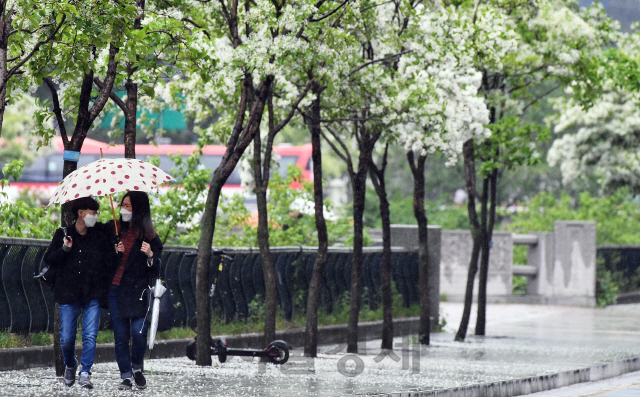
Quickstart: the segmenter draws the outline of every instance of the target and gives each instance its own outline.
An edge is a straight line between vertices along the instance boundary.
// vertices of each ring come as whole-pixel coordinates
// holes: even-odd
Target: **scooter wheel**
[[[289,356],[289,349],[287,345],[281,342],[272,342],[267,349],[268,354],[268,358],[271,363],[279,365],[285,364],[288,360]]]
[[[188,344],[186,348],[186,353],[187,357],[191,360],[196,360],[197,346],[196,341],[195,339],[188,343]]]
[[[217,343],[218,355],[218,359],[220,363],[222,363],[226,362],[227,356],[227,349],[225,345],[225,342],[221,341],[218,341]]]

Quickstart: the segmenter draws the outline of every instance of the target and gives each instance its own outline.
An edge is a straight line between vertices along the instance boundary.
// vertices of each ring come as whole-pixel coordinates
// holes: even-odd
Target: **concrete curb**
[[[53,366],[54,361],[53,346],[43,346],[39,347],[31,347],[0,349],[0,371],[19,370],[37,367],[46,367]],[[180,357],[186,356],[186,346],[191,339],[175,339],[156,342],[153,351],[153,359]],[[318,333],[319,344],[324,345],[346,343],[347,325],[319,326]],[[265,347],[262,340],[262,334],[258,333],[251,334],[215,336],[214,339],[225,338],[229,346],[240,348],[256,348]],[[358,325],[359,334],[359,340],[364,341],[380,338],[382,331],[382,321],[362,322]],[[394,319],[394,336],[404,336],[418,333],[419,318]],[[295,347],[301,347],[304,343],[304,328],[300,327],[276,332],[276,339],[283,339]],[[115,353],[113,343],[97,344],[95,362],[115,362]],[[81,346],[76,346],[76,356],[81,356]]]
[[[433,390],[418,392],[403,392],[377,395],[374,397],[513,397],[555,389],[579,383],[597,381],[622,375],[640,370],[640,358],[636,357],[606,364],[534,377],[516,379],[504,381],[438,390]]]

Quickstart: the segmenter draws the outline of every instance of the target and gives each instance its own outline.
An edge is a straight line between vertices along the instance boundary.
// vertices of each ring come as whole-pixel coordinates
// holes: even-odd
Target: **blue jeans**
[[[147,345],[147,337],[148,325],[145,321],[145,317],[135,318],[122,318],[119,316],[118,299],[119,286],[111,285],[108,296],[108,305],[114,333],[116,359],[121,375],[122,379],[129,378],[133,376],[132,370],[137,370],[142,368],[143,360]],[[132,341],[132,345],[130,349],[130,338]]]
[[[73,368],[78,364],[75,355],[75,344],[78,318],[81,312],[83,316],[82,327],[82,337],[83,347],[81,356],[82,372],[92,373],[90,371],[95,359],[96,341],[99,326],[100,310],[98,300],[93,300],[86,303],[64,304],[59,304],[61,325],[60,333],[62,350],[65,364],[68,368]]]

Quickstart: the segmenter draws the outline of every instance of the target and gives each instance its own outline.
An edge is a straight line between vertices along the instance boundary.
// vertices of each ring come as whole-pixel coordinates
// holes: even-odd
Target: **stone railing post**
[[[464,301],[467,278],[473,242],[470,230],[445,230],[442,236],[442,249],[441,292],[447,295],[448,300],[458,302]],[[513,233],[504,231],[494,231],[491,245],[487,286],[487,298],[490,303],[507,302],[512,294],[513,284],[512,278],[513,272]],[[476,274],[473,299],[477,301],[478,283],[478,274]]]
[[[553,279],[553,295],[558,303],[576,305],[595,306],[596,255],[597,247],[596,221],[555,221],[554,226],[555,247],[554,249],[555,255]]]
[[[537,243],[533,245],[528,245],[527,260],[527,265],[535,267],[537,271],[536,275],[529,278],[527,286],[527,294],[533,296],[549,297],[553,296],[553,290],[555,241],[553,232],[531,232],[529,233],[538,237]]]

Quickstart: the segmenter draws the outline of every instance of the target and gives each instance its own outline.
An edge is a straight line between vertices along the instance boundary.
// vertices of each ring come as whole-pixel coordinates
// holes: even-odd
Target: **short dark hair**
[[[78,210],[91,210],[95,211],[99,210],[100,206],[98,202],[92,197],[82,197],[71,202],[71,208],[74,220],[76,220],[78,216]]]

